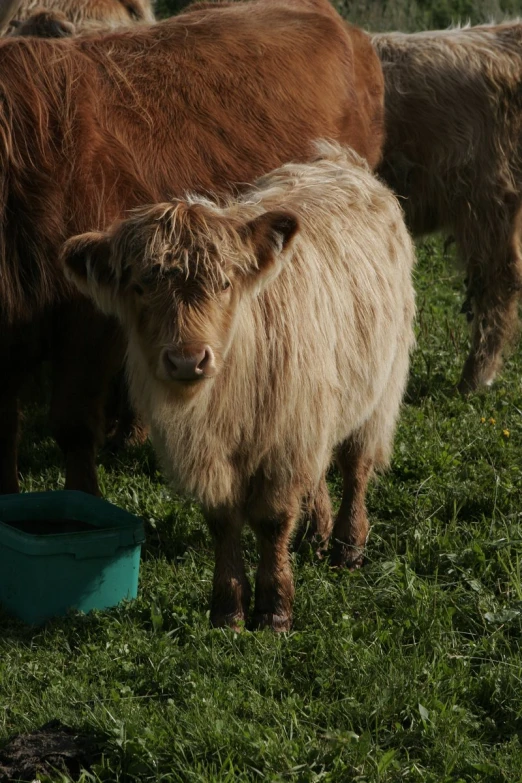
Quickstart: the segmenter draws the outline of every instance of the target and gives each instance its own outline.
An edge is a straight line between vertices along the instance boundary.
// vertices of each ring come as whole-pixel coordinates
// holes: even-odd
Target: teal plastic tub
[[[137,593],[141,545],[145,539],[143,524],[140,519],[104,500],[77,491],[63,491],[0,496],[0,602],[7,611],[29,624],[40,625],[50,618],[65,614],[70,608],[86,612],[116,606],[121,600],[135,598]]]

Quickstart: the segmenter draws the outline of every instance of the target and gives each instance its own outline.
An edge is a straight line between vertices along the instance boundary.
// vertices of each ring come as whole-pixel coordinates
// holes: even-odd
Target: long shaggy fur
[[[194,195],[185,201],[142,209],[100,237],[104,251],[97,265],[97,253],[88,250],[92,235],[76,238],[66,245],[65,256],[71,278],[107,313],[118,314],[129,339],[127,364],[133,401],[151,428],[152,441],[175,488],[192,494],[201,501],[211,518],[225,508],[224,519],[247,519],[271,542],[266,562],[262,558],[256,591],[256,610],[273,628],[287,627],[292,577],[283,578],[287,564],[286,538],[279,542],[274,517],[283,515],[290,536],[300,504],[316,492],[335,450],[357,451],[364,466],[387,463],[406,379],[413,338],[414,295],[411,276],[415,255],[399,205],[391,193],[370,174],[367,165],[352,151],[324,141],[318,145],[319,156],[311,164],[286,164],[263,178],[241,198],[214,203]],[[179,390],[155,375],[155,345],[176,341],[183,309],[175,294],[191,283],[204,288],[209,296],[186,309],[189,335],[202,328],[206,314],[228,274],[232,280],[232,309],[223,334],[213,335],[211,321],[200,337],[224,355],[219,374],[202,382],[193,397],[179,399]],[[273,214],[290,216],[300,227],[288,246],[276,244],[270,267],[245,228]],[[217,543],[215,584],[221,585],[230,569]],[[138,312],[129,293],[137,283],[143,285]],[[87,256],[86,270],[79,274],[76,265],[82,254]],[[169,289],[168,276],[178,275],[178,284]],[[333,534],[342,538],[342,526]]]
[[[518,232],[522,197],[522,149],[520,145],[520,131],[522,120],[522,23],[517,22],[410,34],[395,33],[374,35],[372,39],[383,65],[386,89],[386,144],[381,173],[389,184],[403,197],[407,220],[415,235],[442,229],[454,236],[466,270],[468,293],[463,309],[473,322],[472,347],[464,368],[461,389],[466,391],[491,382],[499,366],[502,349],[513,335],[517,319],[518,293],[522,283],[522,265]]]
[[[174,404],[165,385],[155,384],[136,342],[130,341],[128,362],[133,398],[150,423],[153,440],[176,487],[189,491],[207,506],[245,503],[250,480],[259,469],[288,489],[298,483],[303,494],[316,488],[330,461],[334,447],[359,431],[364,452],[384,465],[389,456],[395,424],[407,374],[409,351],[413,343],[412,322],[415,301],[410,277],[415,255],[397,202],[352,152],[323,144],[322,157],[312,164],[287,164],[261,180],[256,188],[240,199],[209,211],[242,224],[267,211],[284,207],[298,216],[300,229],[276,279],[256,298],[245,297],[239,308],[233,339],[222,371],[188,407]],[[157,255],[150,255],[144,246],[144,264],[160,261],[165,252],[176,255],[178,233],[168,226],[180,208],[173,206],[163,219],[149,212],[157,232],[167,229],[153,244]],[[197,230],[197,245],[221,246],[213,223],[195,225],[192,219],[186,230]],[[245,247],[237,235],[226,242],[225,249]],[[192,197],[187,203],[207,205],[207,201]],[[256,262],[243,250],[246,267]],[[147,220],[147,213],[135,217],[136,221]]]

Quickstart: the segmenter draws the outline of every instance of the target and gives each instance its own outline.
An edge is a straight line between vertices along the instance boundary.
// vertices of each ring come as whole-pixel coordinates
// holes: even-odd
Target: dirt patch
[[[57,721],[52,721],[32,733],[16,735],[0,752],[0,783],[13,783],[13,781],[34,781],[39,775],[51,775],[56,770],[66,773],[74,779],[78,777],[82,769],[88,769],[100,754],[92,737],[84,736]]]

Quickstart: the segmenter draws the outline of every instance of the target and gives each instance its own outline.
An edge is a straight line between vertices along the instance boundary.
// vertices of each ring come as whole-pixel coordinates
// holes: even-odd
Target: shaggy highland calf
[[[308,160],[313,140],[323,136],[351,145],[374,166],[380,161],[383,132],[383,79],[379,61],[366,34],[345,24],[326,0],[294,0],[290,3],[260,0],[184,14],[164,22],[127,31],[58,40],[11,38],[0,41],[0,364],[4,372],[0,390],[0,492],[18,491],[17,460],[18,398],[22,383],[46,350],[53,367],[51,418],[52,431],[66,458],[66,488],[97,493],[95,451],[104,438],[106,394],[123,359],[124,349],[116,322],[103,316],[66,281],[58,262],[59,248],[68,237],[90,230],[103,229],[140,204],[161,202],[189,191],[228,193],[288,160]],[[40,347],[34,341],[49,335]]]
[[[241,554],[240,531],[247,521],[256,533],[260,553],[252,625],[286,631],[290,626],[294,591],[288,547],[304,501],[320,484],[334,452],[344,478],[343,498],[334,529],[333,563],[340,565],[359,557],[367,537],[366,486],[373,467],[387,462],[406,378],[413,337],[414,294],[410,277],[415,254],[396,198],[370,174],[366,164],[350,150],[322,142],[317,160],[310,164],[287,164],[262,178],[243,198],[218,203],[196,196],[140,209],[104,233],[86,233],[67,241],[63,253],[68,277],[106,313],[118,317],[128,338],[127,367],[133,401],[151,427],[151,437],[174,487],[194,495],[202,504],[214,539],[216,563],[211,608],[211,623],[235,627],[248,616],[250,591]]]
[[[155,21],[151,0],[0,0],[0,32],[17,36],[62,37],[83,33],[126,27],[139,23],[151,23]]]
[[[468,295],[462,309],[472,322],[472,343],[459,386],[464,393],[492,382],[500,366],[502,351],[516,330],[520,289],[522,284],[522,261],[519,232],[522,200],[522,91],[522,23],[513,23],[410,34],[395,33],[374,35],[373,41],[381,60],[385,77],[386,139],[384,158],[380,172],[389,185],[403,197],[407,222],[416,235],[443,229],[453,235],[466,270]]]

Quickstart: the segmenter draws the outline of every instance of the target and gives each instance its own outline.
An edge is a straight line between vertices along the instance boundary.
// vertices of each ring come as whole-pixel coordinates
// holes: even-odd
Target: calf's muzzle
[[[167,347],[162,350],[161,360],[164,371],[170,380],[181,381],[190,381],[201,380],[213,376],[215,372],[215,359],[214,354],[210,346],[206,345],[194,345],[181,349],[174,347]]]

